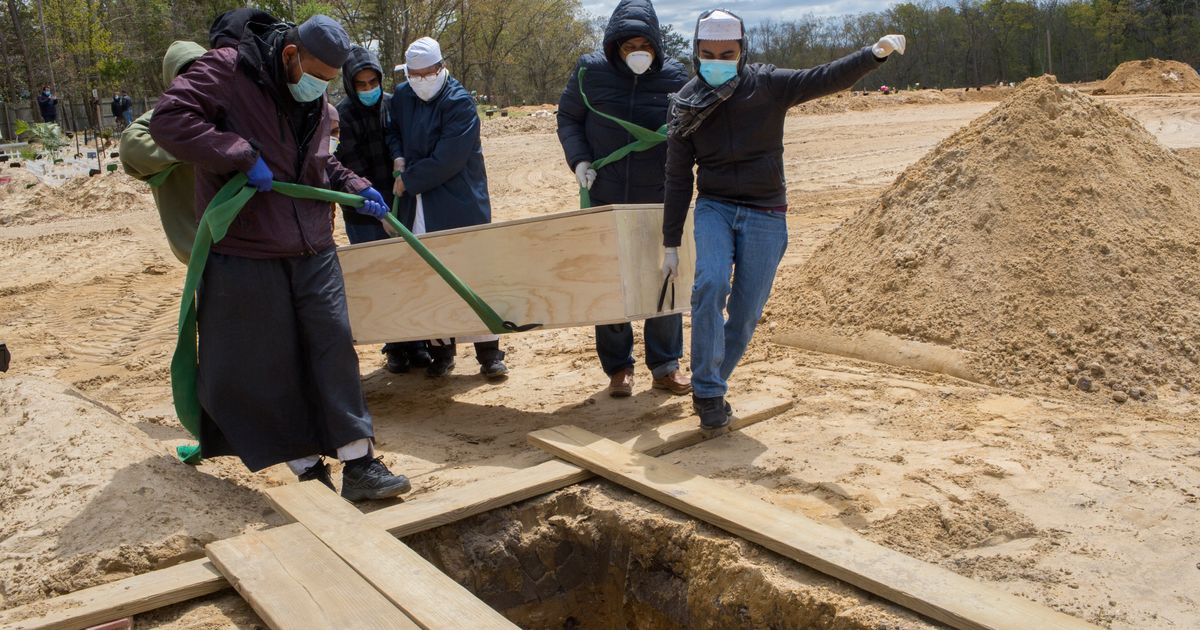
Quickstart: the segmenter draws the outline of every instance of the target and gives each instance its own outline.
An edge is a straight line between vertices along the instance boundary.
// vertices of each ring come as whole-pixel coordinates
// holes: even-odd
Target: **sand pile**
[[[135,426],[57,380],[9,375],[0,380],[0,486],[0,609],[147,571],[185,556],[200,557],[204,543],[238,534],[248,525],[261,522],[267,508],[258,494],[175,461],[165,446],[147,433],[163,438],[173,429],[151,424]]]
[[[154,202],[148,186],[120,172],[93,177],[77,177],[56,188],[40,183],[35,176],[26,172],[20,176],[10,175],[14,179],[8,184],[0,187],[0,225],[30,225],[44,222],[122,213],[154,208]]]
[[[1176,61],[1152,59],[1132,61],[1121,64],[1092,93],[1097,95],[1106,94],[1124,94],[1200,92],[1200,75],[1192,66]]]
[[[485,138],[498,137],[513,135],[553,133],[557,130],[557,118],[553,115],[539,116],[529,115],[501,117],[497,114],[491,118],[483,120],[481,128],[481,136]]]
[[[969,102],[992,102],[999,101],[1012,93],[1012,88],[1000,88],[989,86],[979,90],[962,88],[944,89],[908,90],[888,95],[872,92],[865,94],[858,92],[844,91],[801,104],[789,110],[788,115],[815,115],[834,114],[855,111],[870,111],[908,105],[933,105]]]
[[[1066,388],[1105,393],[1120,401],[1154,396],[1161,385],[1196,390],[1200,357],[1200,172],[1158,143],[1137,121],[1099,101],[1045,78],[1026,81],[1007,101],[946,140],[901,175],[876,203],[853,216],[800,267],[781,276],[772,313],[784,320],[780,330],[814,328],[852,335],[872,329],[969,351],[968,363],[985,379],[1000,385]]]

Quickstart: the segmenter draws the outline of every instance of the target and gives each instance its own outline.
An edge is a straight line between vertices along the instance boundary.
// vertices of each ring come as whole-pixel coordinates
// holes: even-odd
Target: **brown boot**
[[[608,390],[610,396],[614,398],[620,398],[631,397],[633,390],[633,369],[626,369],[617,372],[610,377],[610,384]]]
[[[684,395],[692,392],[692,387],[690,379],[682,374],[681,370],[676,370],[662,377],[655,378],[653,382],[653,388],[665,390],[674,395]]]

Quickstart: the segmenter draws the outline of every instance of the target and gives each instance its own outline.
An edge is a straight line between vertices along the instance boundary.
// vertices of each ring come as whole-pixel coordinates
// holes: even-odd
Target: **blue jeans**
[[[727,391],[727,381],[745,352],[770,293],[776,271],[786,249],[788,238],[785,212],[762,210],[701,197],[696,202],[694,223],[697,260],[692,299],[692,380],[695,397],[706,398],[724,396]]]
[[[674,314],[645,320],[644,331],[646,363],[655,378],[660,378],[678,370],[683,348],[682,315]],[[602,367],[607,375],[611,376],[619,371],[633,368],[635,364],[633,353],[634,338],[631,324],[624,324],[596,326],[596,347]]]

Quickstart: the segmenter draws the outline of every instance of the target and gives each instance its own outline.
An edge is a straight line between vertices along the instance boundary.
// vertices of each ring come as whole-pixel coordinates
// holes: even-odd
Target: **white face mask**
[[[329,151],[331,155],[336,153],[338,148],[340,144],[340,138],[330,136]]]
[[[424,77],[409,76],[408,81],[416,95],[423,101],[428,101],[435,97],[443,88],[448,78],[448,69],[442,68],[437,74]]]
[[[625,56],[625,61],[631,71],[638,75],[644,74],[649,69],[653,62],[655,56],[651,53],[646,51],[634,51]]]

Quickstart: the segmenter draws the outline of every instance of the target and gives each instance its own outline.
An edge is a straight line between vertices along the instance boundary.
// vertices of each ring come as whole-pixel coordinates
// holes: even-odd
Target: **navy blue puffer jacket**
[[[581,56],[560,99],[557,118],[558,135],[571,171],[582,161],[593,162],[634,141],[630,134],[616,124],[589,111],[584,104],[577,78],[580,67],[586,68],[583,89],[592,105],[599,111],[650,129],[657,129],[667,122],[668,95],[679,90],[689,78],[684,66],[674,59],[664,57],[661,29],[651,0],[623,0],[615,9],[606,29],[602,50]],[[593,205],[616,203],[662,203],[664,194],[666,147],[665,142],[652,149],[631,154],[624,159],[599,169],[591,193]],[[655,52],[653,65],[642,75],[635,75],[621,58],[619,47],[622,42],[636,36],[646,37],[652,43]]]

